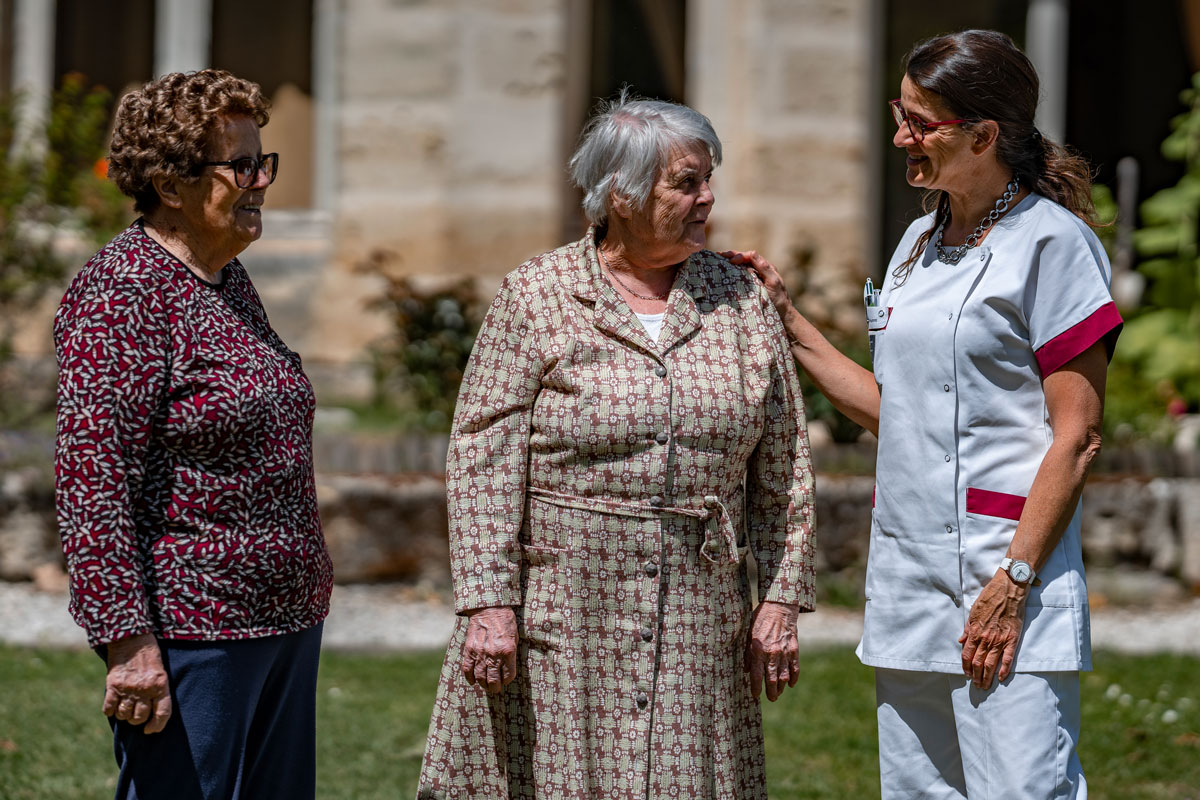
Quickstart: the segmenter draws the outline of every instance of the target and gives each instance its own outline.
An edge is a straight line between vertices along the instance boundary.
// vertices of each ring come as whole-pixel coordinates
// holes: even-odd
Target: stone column
[[[17,0],[14,11],[13,28],[13,89],[21,98],[17,114],[18,121],[13,147],[14,151],[39,150],[46,144],[39,134],[47,117],[54,79],[53,70],[56,1],[52,0]]]
[[[336,206],[336,194],[339,188],[337,179],[338,147],[337,134],[338,111],[340,100],[338,90],[338,46],[341,33],[341,12],[337,0],[315,0],[313,11],[313,89],[315,110],[313,207],[323,212],[332,212]]]
[[[156,77],[171,72],[193,71],[206,68],[210,65],[211,49],[212,6],[211,0],[157,0],[156,7],[154,72]]]
[[[1067,75],[1067,59],[1069,35],[1069,19],[1068,0],[1030,0],[1026,23],[1026,42],[1027,54],[1037,70],[1041,87],[1041,99],[1035,121],[1043,135],[1057,142],[1063,143],[1066,131]]]

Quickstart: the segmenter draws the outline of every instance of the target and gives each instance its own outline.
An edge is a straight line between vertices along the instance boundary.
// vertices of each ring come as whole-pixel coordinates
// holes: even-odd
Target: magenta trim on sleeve
[[[1099,308],[1088,317],[1052,339],[1040,348],[1035,353],[1043,378],[1053,373],[1105,336],[1122,325],[1123,321],[1114,302],[1110,301]]]
[[[966,511],[970,514],[977,514],[1015,520],[1019,520],[1026,501],[1026,497],[968,487],[966,495]]]

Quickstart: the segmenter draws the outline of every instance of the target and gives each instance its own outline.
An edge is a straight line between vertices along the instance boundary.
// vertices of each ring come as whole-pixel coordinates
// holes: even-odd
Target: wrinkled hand
[[[1028,588],[1013,583],[1004,572],[1000,570],[984,588],[971,609],[963,634],[958,641],[963,645],[962,664],[964,672],[979,689],[991,688],[994,678],[1004,681],[1011,671],[1022,630]]]
[[[169,690],[169,680],[156,639],[152,634],[144,634],[113,642],[107,646],[107,672],[103,711],[105,715],[136,725],[145,724],[144,733],[150,734],[162,731],[172,714],[172,702]]]
[[[470,614],[461,666],[462,673],[472,685],[478,683],[491,693],[498,693],[516,677],[516,655],[518,636],[515,613],[511,607],[482,608]]]
[[[759,699],[764,681],[769,701],[775,701],[788,686],[794,686],[798,678],[798,650],[797,627],[798,607],[777,602],[763,601],[754,612],[745,654],[744,667],[750,673],[751,689],[754,698]]]
[[[744,251],[727,250],[719,254],[735,265],[750,267],[762,282],[768,293],[769,298],[782,319],[786,319],[786,313],[791,307],[791,301],[784,283],[779,273],[774,265],[755,251]]]

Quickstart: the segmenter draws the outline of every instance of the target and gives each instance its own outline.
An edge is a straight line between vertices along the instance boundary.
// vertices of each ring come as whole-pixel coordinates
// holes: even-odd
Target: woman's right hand
[[[150,734],[162,731],[172,714],[172,702],[169,689],[169,678],[162,661],[161,652],[154,634],[142,634],[108,644],[106,658],[108,667],[103,708],[105,715],[136,725],[145,724],[144,733]]]
[[[744,251],[728,250],[720,252],[721,256],[729,260],[734,265],[750,267],[762,282],[768,293],[769,298],[782,319],[787,319],[787,312],[792,306],[786,287],[778,271],[774,265],[755,251]]]
[[[470,613],[461,665],[461,671],[471,685],[478,683],[491,693],[498,693],[516,677],[516,655],[518,635],[515,613],[511,607],[501,607],[480,609]]]

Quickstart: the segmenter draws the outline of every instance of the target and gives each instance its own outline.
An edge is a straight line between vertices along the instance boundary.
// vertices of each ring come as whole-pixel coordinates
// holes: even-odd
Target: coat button
[[[655,441],[659,444],[666,444],[669,440],[669,434],[664,431],[660,431],[655,437]]]
[[[656,376],[661,377],[665,377],[667,374],[667,370],[664,366],[660,364],[655,367],[654,372]]]
[[[652,507],[660,507],[664,504],[664,500],[662,496],[655,495],[650,498],[649,502]]]
[[[948,454],[946,454],[944,458],[944,459],[947,463],[951,461],[951,456]]]
[[[651,577],[655,577],[658,573],[658,569],[657,565],[653,562],[647,562],[644,566],[644,572],[647,576]]]
[[[949,392],[950,391],[950,387],[948,384],[944,384],[944,388],[943,386],[945,392]]]
[[[946,525],[946,532],[948,533],[952,533],[953,529],[951,525]]]
[[[645,709],[648,704],[648,696],[643,692],[639,692],[636,697],[636,702],[639,709]]]
[[[644,642],[648,642],[652,641],[653,637],[653,633],[651,629],[647,627],[643,627],[640,631],[641,638]]]

